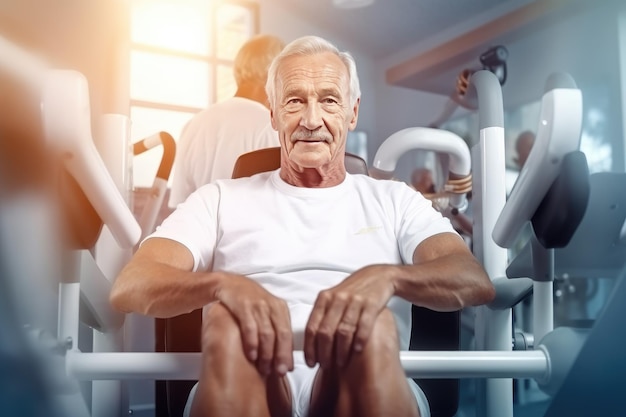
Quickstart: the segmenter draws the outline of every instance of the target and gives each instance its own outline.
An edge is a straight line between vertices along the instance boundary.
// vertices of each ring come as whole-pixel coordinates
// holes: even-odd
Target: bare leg
[[[399,357],[399,348],[397,332],[392,313],[386,309],[379,315],[371,336],[364,349],[360,354],[353,354],[348,364],[343,368],[320,369],[314,382],[312,393],[310,412],[311,417],[333,416],[338,417],[384,417],[388,416],[409,417],[419,417],[419,410],[413,394],[409,387]]]
[[[202,368],[199,383],[191,408],[191,417],[291,417],[291,393],[286,378],[274,374],[268,377],[263,377],[254,365],[247,360],[243,351],[239,326],[228,310],[222,304],[214,303],[203,316],[202,335]]]

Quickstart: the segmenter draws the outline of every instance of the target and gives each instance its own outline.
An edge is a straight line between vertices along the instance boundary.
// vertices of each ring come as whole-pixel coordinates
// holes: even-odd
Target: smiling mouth
[[[297,140],[294,142],[312,143],[326,143],[326,140],[322,139],[308,140],[304,140],[300,139],[302,140]]]

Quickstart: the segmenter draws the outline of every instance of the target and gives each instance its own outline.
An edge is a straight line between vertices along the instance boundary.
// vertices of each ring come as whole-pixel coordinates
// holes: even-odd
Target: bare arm
[[[496,294],[489,277],[461,239],[454,233],[441,233],[426,239],[414,250],[413,265],[371,265],[356,271],[338,285],[319,294],[308,322],[305,337],[305,357],[310,366],[319,362],[323,368],[333,361],[333,349],[337,363],[340,367],[347,361],[351,351],[360,351],[369,338],[376,318],[385,307],[392,296],[396,295],[417,305],[440,311],[454,311],[470,305],[478,305],[491,301]]]
[[[110,296],[110,300],[114,308],[126,312],[137,312],[147,315],[165,318],[187,313],[200,308],[214,301],[219,301],[231,312],[239,324],[245,350],[249,360],[256,363],[261,373],[266,375],[271,372],[271,366],[281,375],[293,369],[292,340],[289,312],[286,303],[272,295],[257,283],[241,275],[221,271],[209,272],[192,272],[193,264],[193,256],[186,247],[172,240],[160,238],[151,238],[143,244],[117,278]]]
[[[394,294],[417,305],[440,311],[453,311],[468,306],[484,304],[490,302],[495,296],[495,290],[485,271],[472,254],[464,242],[455,235],[450,233],[443,233],[428,238],[416,248],[413,257],[413,265],[405,265],[396,267],[395,271],[391,271],[394,290]]]
[[[172,240],[161,238],[152,238],[144,242],[127,265],[122,270],[114,283],[110,296],[110,301],[114,308],[124,312],[135,312],[156,317],[166,318],[190,312],[216,300],[215,294],[223,275],[219,273],[200,273],[192,272],[193,264],[193,256],[185,246]]]

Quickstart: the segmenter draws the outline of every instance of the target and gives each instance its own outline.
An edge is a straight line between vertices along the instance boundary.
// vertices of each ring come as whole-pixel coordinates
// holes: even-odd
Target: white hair
[[[276,78],[278,73],[278,69],[285,59],[294,56],[311,56],[328,52],[336,55],[344,64],[348,70],[349,78],[350,102],[353,107],[361,95],[360,86],[356,66],[354,59],[349,52],[342,52],[334,45],[322,38],[315,36],[306,36],[297,39],[288,44],[276,58],[272,62],[269,68],[266,86],[266,94],[271,105],[275,108],[276,92]]]

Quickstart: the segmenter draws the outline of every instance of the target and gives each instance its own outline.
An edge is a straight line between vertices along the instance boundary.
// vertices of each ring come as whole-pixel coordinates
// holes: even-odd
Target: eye
[[[293,104],[298,104],[302,102],[303,101],[299,98],[292,98],[288,100],[287,100],[286,104],[288,105]]]
[[[335,98],[331,97],[328,97],[324,99],[321,101],[325,104],[337,104],[338,102]]]

